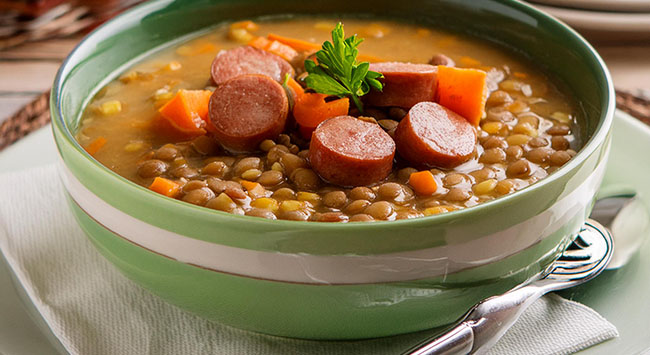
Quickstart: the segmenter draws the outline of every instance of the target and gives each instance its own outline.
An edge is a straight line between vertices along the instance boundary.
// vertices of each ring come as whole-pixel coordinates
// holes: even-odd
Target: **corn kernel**
[[[208,202],[208,207],[219,210],[229,212],[233,210],[236,206],[235,202],[225,193],[220,193],[217,197],[212,200]]]
[[[440,205],[442,206],[437,206],[426,208],[423,212],[424,215],[427,216],[443,213],[452,211],[456,209],[456,208],[452,206]]]
[[[228,38],[232,40],[236,41],[240,43],[245,44],[251,41],[254,37],[254,36],[245,29],[237,28],[233,29],[230,29],[228,33]]]
[[[245,171],[244,171],[241,175],[242,178],[248,180],[255,180],[263,173],[258,169],[249,169]]]
[[[279,209],[285,212],[296,211],[301,209],[305,206],[303,201],[291,200],[285,200],[280,204]]]
[[[250,203],[252,207],[268,210],[273,212],[277,211],[279,207],[278,202],[274,199],[266,197],[262,197],[255,200],[254,200]]]
[[[560,122],[565,123],[570,123],[572,120],[572,116],[566,113],[562,112],[557,111],[559,112],[554,112],[550,117]]]
[[[523,134],[532,137],[537,137],[538,133],[537,129],[533,128],[530,124],[526,123],[519,123],[513,128],[513,132],[516,134]]]
[[[105,115],[112,115],[120,113],[122,110],[122,105],[120,101],[114,100],[113,100],[102,103],[99,109],[102,114]]]
[[[507,143],[511,146],[522,145],[526,144],[531,138],[530,136],[523,134],[515,134],[508,136],[506,139]]]
[[[278,162],[272,163],[271,170],[282,172],[284,173],[284,167]]]
[[[145,148],[146,144],[143,142],[133,142],[126,144],[124,147],[124,151],[129,152],[136,152],[141,150]]]
[[[260,145],[260,149],[265,152],[268,152],[272,147],[276,145],[274,141],[269,139],[262,141]]]
[[[498,122],[492,121],[494,122],[487,122],[482,125],[482,130],[492,135],[496,134],[502,130],[503,126],[504,126],[502,122]]]
[[[307,201],[312,203],[313,204],[317,203],[320,199],[320,197],[318,194],[309,192],[303,192],[301,191],[297,193],[297,199],[300,201]]]
[[[475,194],[479,195],[483,195],[491,193],[494,190],[498,183],[496,179],[488,179],[475,185],[473,187]]]

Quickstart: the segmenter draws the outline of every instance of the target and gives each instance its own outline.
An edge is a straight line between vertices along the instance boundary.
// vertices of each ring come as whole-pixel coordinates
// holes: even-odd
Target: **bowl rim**
[[[439,214],[408,219],[387,221],[335,223],[312,221],[273,220],[229,213],[191,204],[158,194],[117,174],[88,154],[75,139],[64,118],[61,93],[65,86],[67,75],[73,72],[74,67],[84,60],[77,58],[88,43],[105,30],[140,14],[147,14],[171,4],[175,0],[152,0],[131,8],[99,26],[83,38],[67,56],[58,70],[53,85],[50,98],[50,111],[52,115],[53,129],[58,130],[65,142],[85,158],[85,162],[92,164],[121,184],[146,198],[152,198],[166,208],[179,209],[190,209],[202,214],[207,213],[236,221],[265,225],[284,226],[288,228],[299,227],[303,230],[316,229],[324,229],[332,232],[342,230],[371,230],[385,226],[398,227],[402,226],[419,227],[446,223],[459,218],[469,218],[483,214],[486,209],[498,209],[525,199],[527,195],[563,178],[567,173],[582,164],[606,139],[611,129],[615,108],[614,86],[608,69],[603,60],[590,43],[568,25],[556,18],[530,5],[517,0],[492,0],[505,6],[512,7],[537,19],[546,26],[554,26],[553,30],[563,31],[574,45],[581,46],[584,52],[596,65],[606,85],[600,88],[603,99],[599,121],[594,133],[572,159],[552,174],[522,189],[498,198],[470,207]],[[152,48],[153,51],[166,47],[172,42],[202,30],[179,36],[159,47]],[[133,60],[141,60],[143,55],[138,55],[121,66],[133,64]],[[55,133],[55,141],[60,144],[59,139]],[[89,102],[85,99],[84,106]]]

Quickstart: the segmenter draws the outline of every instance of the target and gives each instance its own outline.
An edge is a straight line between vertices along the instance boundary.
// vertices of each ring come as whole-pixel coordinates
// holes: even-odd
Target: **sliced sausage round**
[[[283,80],[286,73],[293,77],[295,73],[293,67],[284,59],[276,55],[263,50],[248,46],[244,46],[228,50],[225,50],[218,53],[212,63],[211,74],[213,80],[215,84],[220,85],[234,77],[245,74],[259,74],[266,75],[279,82]]]
[[[452,168],[468,160],[474,151],[476,142],[476,131],[466,119],[450,110],[434,102],[421,102],[412,107],[409,112],[400,122],[395,132],[395,139],[398,151],[401,156],[416,166]]]
[[[287,97],[285,91],[279,83],[264,75],[250,74],[235,77],[219,86],[211,96],[209,104],[209,118],[214,127],[213,133],[222,146],[231,151],[238,152],[248,152],[257,150],[263,140],[276,138],[284,129],[289,109]]]
[[[379,125],[363,121],[351,116],[338,116],[322,122],[313,133],[309,150],[309,159],[313,169],[325,180],[341,186],[359,186],[373,184],[386,178],[391,173],[395,149],[395,143],[392,139]]]
[[[409,108],[420,102],[434,100],[437,86],[437,67],[429,64],[420,64],[396,62],[380,62],[378,63],[371,63],[369,69],[383,74],[384,78],[380,79],[384,84],[384,89],[380,92],[373,89],[364,98],[364,102],[372,106],[396,106],[405,108]]]

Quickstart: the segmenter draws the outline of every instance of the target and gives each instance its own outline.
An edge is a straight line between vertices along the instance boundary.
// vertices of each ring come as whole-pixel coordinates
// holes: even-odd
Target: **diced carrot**
[[[270,41],[277,41],[291,47],[295,50],[299,52],[311,51],[315,51],[321,49],[321,45],[319,44],[306,41],[298,39],[281,36],[276,34],[271,33],[267,36]]]
[[[254,182],[246,180],[241,180],[240,183],[247,191],[249,191],[261,184]]]
[[[291,47],[278,41],[274,40],[270,40],[266,38],[262,37],[257,37],[248,42],[248,46],[249,45],[256,48],[261,49],[279,56],[286,60],[290,62],[298,55],[297,51]]]
[[[208,90],[179,90],[172,99],[159,109],[161,116],[169,122],[174,128],[183,133],[196,136],[205,134],[204,128],[208,120],[209,100],[212,93]]]
[[[267,46],[271,43],[271,41],[264,37],[254,37],[249,43],[248,41],[248,45],[259,49],[265,50]]]
[[[91,142],[85,149],[91,156],[94,156],[107,142],[107,141],[104,137],[100,136]]]
[[[322,122],[326,119],[347,114],[349,109],[349,102],[348,98],[342,98],[327,102],[324,100],[329,95],[314,93],[303,93],[295,102],[293,113],[295,120],[300,126],[300,130],[304,138],[309,139],[313,130]]]
[[[442,66],[438,66],[438,84],[437,95],[439,103],[467,119],[472,125],[478,126],[480,120],[483,115],[487,97],[487,93],[486,72],[475,69],[467,69]]]
[[[240,183],[248,192],[250,196],[254,198],[258,198],[266,196],[266,189],[260,184],[256,182],[252,182],[247,180],[241,180]]]
[[[153,191],[172,198],[176,197],[180,191],[180,185],[173,181],[160,177],[156,177],[152,183],[148,188]]]
[[[514,72],[513,75],[514,76],[521,79],[525,79],[529,76],[525,73],[521,72]]]
[[[413,187],[414,191],[419,195],[426,195],[426,196],[434,194],[437,190],[437,184],[432,173],[428,169],[423,171],[415,172],[410,175],[408,183]]]

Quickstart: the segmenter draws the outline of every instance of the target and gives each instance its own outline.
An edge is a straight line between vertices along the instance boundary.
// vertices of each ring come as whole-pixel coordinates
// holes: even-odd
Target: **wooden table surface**
[[[4,51],[0,51],[0,123],[51,86],[55,74],[59,66],[66,56],[74,47],[81,37],[76,37],[29,43]],[[632,92],[642,89],[650,96],[650,44],[646,45],[608,46],[597,47],[611,71],[616,88]]]

